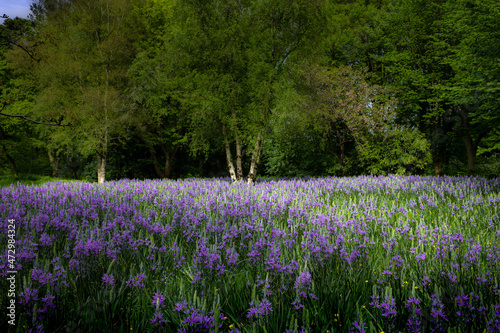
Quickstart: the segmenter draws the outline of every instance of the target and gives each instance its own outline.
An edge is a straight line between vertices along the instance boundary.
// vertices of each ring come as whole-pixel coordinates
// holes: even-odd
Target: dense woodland
[[[42,0],[33,2],[29,19],[6,18],[0,28],[0,175],[40,174],[102,182],[122,178],[167,178],[229,176],[234,180],[254,181],[257,176],[298,177],[327,175],[344,176],[365,174],[500,175],[500,2],[494,0],[119,0]]]

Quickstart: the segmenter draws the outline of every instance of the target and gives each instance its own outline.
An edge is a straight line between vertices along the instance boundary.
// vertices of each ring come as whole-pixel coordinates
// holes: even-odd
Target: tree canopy
[[[36,172],[102,181],[106,179],[229,175],[233,181],[253,182],[259,176],[297,176],[405,173],[500,175],[500,112],[499,85],[500,5],[494,0],[371,1],[301,0],[208,0],[39,0],[33,2],[29,19],[7,18],[0,27],[0,96],[0,169],[2,173]]]

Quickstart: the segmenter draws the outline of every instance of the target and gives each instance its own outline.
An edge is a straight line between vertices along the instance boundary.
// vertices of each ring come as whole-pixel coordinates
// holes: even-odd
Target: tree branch
[[[8,114],[1,112],[0,113],[0,115],[4,116],[13,117],[22,118],[33,123],[42,125],[55,126],[59,126],[64,127],[71,126],[71,124],[70,123],[66,124],[62,124],[63,117],[61,117],[58,123],[53,123],[41,122],[31,119],[24,115],[16,115]],[[4,108],[3,106],[0,110],[0,112]]]
[[[26,47],[22,46],[18,41],[22,38],[23,32],[27,31],[23,27],[18,30],[22,30],[17,34],[13,32],[13,35],[8,35],[6,36],[2,34],[1,33],[0,38],[7,42],[9,44],[14,45],[18,47],[22,50],[33,60],[38,63],[40,63],[41,59],[36,58],[33,51],[30,50],[30,48],[33,49],[39,45],[36,41],[34,45]],[[0,18],[8,19],[12,20],[5,14]],[[17,21],[18,18],[13,19]],[[25,21],[27,20],[25,19],[21,19]]]

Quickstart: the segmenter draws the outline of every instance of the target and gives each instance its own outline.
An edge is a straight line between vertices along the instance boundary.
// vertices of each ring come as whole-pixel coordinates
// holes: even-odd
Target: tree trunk
[[[202,179],[204,176],[203,160],[200,156],[199,165],[199,174]]]
[[[18,177],[19,175],[19,173],[15,162],[11,155],[7,153],[5,153],[6,158],[8,159],[12,167],[12,169],[14,177]]]
[[[337,126],[336,125],[336,129],[338,141],[338,146],[340,150],[339,159],[340,159],[341,169],[341,174],[343,178],[345,175],[345,140],[343,140],[342,135],[342,134]]]
[[[438,176],[442,173],[443,165],[442,161],[438,160],[435,160],[434,163],[435,171],[435,175]]]
[[[5,155],[12,167],[13,173],[15,177],[18,177],[18,171],[14,160],[7,152],[4,146],[2,144],[0,147],[0,157]]]
[[[151,156],[152,157],[155,170],[155,171],[159,178],[164,178],[164,174],[162,170],[160,169],[156,154],[153,148],[151,146],[150,150]]]
[[[164,169],[163,174],[165,178],[170,178],[171,176],[171,171],[173,166],[174,158],[179,146],[177,144],[173,147],[168,147],[164,144],[162,144],[162,148],[164,152],[165,156],[165,165]]]
[[[230,175],[232,181],[236,183],[237,179],[231,153],[229,141],[228,139],[225,125],[223,123],[222,127],[225,145],[226,154],[226,158]]]
[[[331,131],[329,131],[327,135],[327,149],[330,154],[334,157],[336,158],[338,157],[335,151],[336,146],[333,142],[333,137],[332,139]]]
[[[105,182],[106,162],[106,155],[104,154],[97,153],[97,169],[98,179],[98,183],[103,183]]]
[[[173,159],[172,155],[169,151],[164,149],[165,155],[165,160],[164,173],[164,177],[166,178],[170,178],[171,171],[172,165],[172,159]]]
[[[477,144],[474,143],[470,134],[470,133],[466,132],[464,138],[466,148],[468,165],[468,172],[470,175],[474,175],[475,171],[475,161],[477,149]]]
[[[465,132],[464,139],[466,150],[467,156],[468,172],[471,176],[475,174],[475,162],[477,151],[478,146],[482,138],[484,137],[485,133],[480,133],[476,140],[474,141],[471,135],[470,130],[470,124],[468,119],[469,111],[467,105],[462,105],[460,109],[460,114],[462,118],[464,127],[465,127]]]
[[[158,177],[162,179],[165,178],[170,178],[174,158],[176,153],[178,149],[178,146],[174,146],[173,148],[168,147],[164,144],[162,144],[162,149],[164,153],[165,157],[165,162],[164,167],[165,168],[161,169],[154,149],[150,146],[150,151],[153,161],[155,170]]]
[[[108,103],[109,83],[109,70],[106,66],[105,73],[105,79],[104,102],[103,106],[104,112],[104,130],[102,142],[102,148],[101,152],[97,151],[98,183],[105,183],[105,178],[107,155],[108,151],[107,150],[109,139],[109,128],[110,128]],[[99,52],[100,50],[101,59],[104,60],[104,57],[100,49],[99,40],[97,41]],[[109,23],[108,25],[108,34],[109,32]]]
[[[340,150],[340,155],[341,173],[342,177],[346,176],[345,175],[345,144],[342,140],[339,144]]]
[[[235,134],[236,154],[236,173],[237,171],[236,177],[238,181],[242,180],[244,176],[243,174],[242,163],[242,153],[241,146],[237,130],[235,130]]]
[[[53,156],[50,147],[48,150],[48,155],[50,163],[52,167],[52,172],[51,176],[53,177],[57,177],[58,173],[58,168],[60,161],[60,157],[58,152],[56,152],[56,156],[55,157]]]
[[[438,176],[442,174],[443,168],[445,164],[446,158],[444,150],[440,147],[438,145],[437,149],[436,147],[437,151],[433,156],[433,162],[435,170],[435,175]]]
[[[260,159],[262,151],[262,132],[260,132],[257,137],[252,154],[250,168],[247,179],[247,184],[251,184],[255,181],[257,173],[257,168],[260,161]]]

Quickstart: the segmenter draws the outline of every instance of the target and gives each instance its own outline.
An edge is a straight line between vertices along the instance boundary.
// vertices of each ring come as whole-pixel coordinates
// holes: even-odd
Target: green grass
[[[72,179],[66,179],[54,177],[38,175],[34,174],[24,174],[17,177],[10,175],[0,175],[0,187],[10,187],[11,185],[15,185],[20,184],[29,186],[33,185],[37,186],[42,185],[49,182],[59,182],[57,181],[63,182],[76,181]]]

